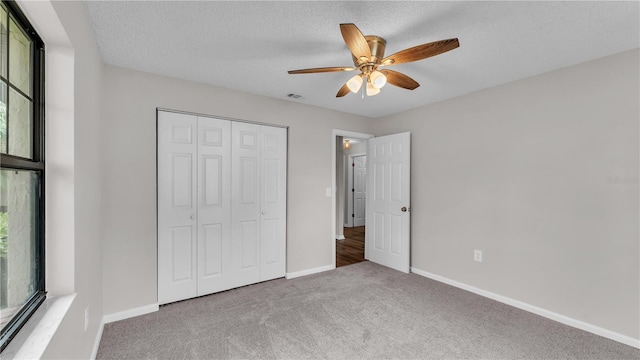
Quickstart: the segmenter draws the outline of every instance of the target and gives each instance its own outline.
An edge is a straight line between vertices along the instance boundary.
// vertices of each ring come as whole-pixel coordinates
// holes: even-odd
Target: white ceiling
[[[214,85],[220,87],[372,117],[379,117],[605,56],[640,47],[640,2],[422,2],[306,1],[300,2],[246,1],[87,1],[87,7],[103,59],[107,64]],[[390,67],[414,78],[422,85],[412,92],[386,84],[378,96],[362,99],[360,95],[350,94],[343,98],[335,98],[336,91],[355,73],[349,72],[294,75],[287,74],[287,70],[303,68],[352,65],[351,56],[341,36],[339,23],[355,23],[365,35],[379,35],[387,40],[387,55],[420,44],[453,37],[459,38],[460,48],[426,60]],[[291,92],[304,97],[294,101],[285,96]]]

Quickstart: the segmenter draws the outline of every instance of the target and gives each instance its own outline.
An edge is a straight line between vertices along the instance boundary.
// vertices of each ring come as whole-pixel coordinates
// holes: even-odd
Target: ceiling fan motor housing
[[[375,66],[380,64],[381,60],[384,58],[384,54],[386,46],[386,41],[382,38],[378,36],[374,36],[370,35],[365,37],[371,51],[371,58],[367,59],[363,57],[359,59],[352,55],[353,60],[356,67],[366,72],[366,70],[362,67],[368,66],[370,67],[369,72],[374,70]]]

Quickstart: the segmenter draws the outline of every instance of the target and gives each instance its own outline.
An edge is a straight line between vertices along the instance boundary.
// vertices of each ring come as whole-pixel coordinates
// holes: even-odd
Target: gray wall
[[[374,132],[378,135],[408,131],[412,132],[412,266],[416,268],[639,339],[640,297],[638,181],[639,169],[639,50],[634,50],[376,120]],[[473,262],[473,249],[483,249],[484,263]]]
[[[104,177],[103,181],[104,313],[109,314],[157,303],[156,226],[156,107],[172,109],[289,126],[287,238],[287,273],[330,265],[334,256],[331,246],[335,235],[331,228],[331,198],[325,197],[325,189],[332,186],[331,132],[333,128],[362,132],[371,132],[371,119],[282,100],[277,100],[106,65],[104,75],[104,126],[102,130]]]

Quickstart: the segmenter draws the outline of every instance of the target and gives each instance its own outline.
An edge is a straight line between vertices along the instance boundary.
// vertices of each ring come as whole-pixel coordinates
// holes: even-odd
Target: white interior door
[[[230,265],[231,241],[230,227],[231,217],[231,177],[231,121],[198,116],[198,208],[197,217],[198,221],[197,262],[198,276],[197,295],[199,296],[229,289],[233,286],[233,274],[230,270]]]
[[[287,129],[261,126],[261,150],[260,158],[262,178],[260,191],[261,195],[260,246],[260,282],[285,276],[286,254],[286,168],[287,144]]]
[[[231,209],[232,223],[232,239],[230,256],[231,260],[231,270],[234,275],[235,286],[241,286],[258,282],[260,277],[259,268],[259,250],[261,206],[260,183],[261,173],[260,156],[259,152],[261,147],[260,125],[236,122],[232,122],[232,173],[231,180],[233,185],[231,189],[232,203]]]
[[[366,155],[362,156],[357,156],[353,158],[353,199],[353,211],[354,226],[365,226],[366,208]]]
[[[196,168],[197,117],[186,115],[163,112],[158,112],[158,119],[158,265],[158,302],[162,304],[196,296],[197,281],[196,276],[196,239],[197,235],[196,222]]]
[[[370,261],[407,273],[410,269],[410,132],[373,138],[369,140],[369,148],[368,155],[369,161],[367,181],[368,189],[366,198],[369,205],[366,217],[366,244],[367,256]]]

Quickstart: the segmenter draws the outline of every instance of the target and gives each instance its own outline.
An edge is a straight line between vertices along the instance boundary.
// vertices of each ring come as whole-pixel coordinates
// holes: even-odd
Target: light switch
[[[331,197],[332,195],[332,191],[330,187],[329,187],[327,188],[326,189],[326,197]]]

